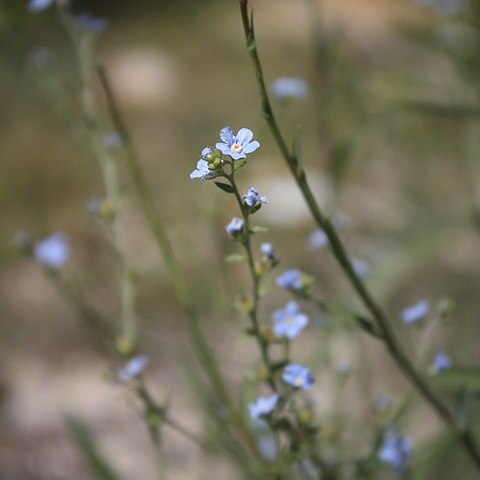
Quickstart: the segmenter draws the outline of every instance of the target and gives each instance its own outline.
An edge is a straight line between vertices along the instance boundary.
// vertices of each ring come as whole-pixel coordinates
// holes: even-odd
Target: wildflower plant
[[[107,26],[106,21],[85,14],[73,15],[67,2],[32,0],[27,7],[34,13],[56,6],[77,56],[80,81],[78,94],[93,153],[102,176],[105,197],[88,202],[88,210],[105,228],[115,252],[120,310],[119,320],[108,332],[114,365],[110,380],[120,388],[126,388],[140,406],[141,416],[156,452],[160,479],[166,472],[162,435],[164,427],[172,428],[205,450],[212,448],[229,456],[246,478],[281,480],[316,478],[328,480],[378,479],[386,466],[397,477],[407,476],[414,453],[413,442],[402,427],[409,398],[399,406],[384,392],[372,404],[373,418],[369,441],[355,453],[342,444],[342,418],[315,415],[315,397],[322,395],[322,377],[330,375],[335,379],[336,401],[340,403],[347,380],[363,367],[349,360],[330,359],[327,342],[316,344],[317,356],[308,356],[295,347],[307,338],[312,342],[319,329],[313,320],[316,314],[328,317],[325,338],[332,331],[364,334],[383,349],[412,387],[438,417],[456,444],[480,472],[480,450],[471,424],[465,420],[469,384],[463,383],[457,392],[463,417],[451,407],[433,381],[456,380],[462,376],[446,353],[427,345],[428,361],[420,356],[417,362],[397,334],[396,324],[416,324],[431,342],[429,326],[435,313],[429,301],[422,300],[391,316],[369,289],[370,263],[351,255],[335,221],[325,213],[312,191],[309,178],[303,165],[298,135],[289,145],[277,121],[265,81],[256,41],[253,17],[248,0],[238,0],[248,51],[260,92],[262,113],[279,151],[315,223],[315,230],[308,239],[308,248],[313,251],[328,247],[336,264],[355,295],[357,303],[329,298],[327,293],[318,293],[315,276],[296,266],[283,265],[284,252],[278,252],[265,227],[254,224],[259,210],[275,208],[275,204],[252,185],[240,185],[241,175],[255,168],[256,153],[262,144],[250,128],[242,127],[236,132],[226,125],[219,132],[220,142],[212,137],[192,162],[191,180],[199,180],[205,188],[216,187],[215,195],[234,201],[235,211],[226,225],[217,224],[218,233],[231,240],[232,258],[241,262],[248,274],[249,284],[237,305],[243,322],[240,328],[256,347],[256,357],[251,370],[243,373],[247,384],[241,403],[229,388],[218,360],[207,342],[188,285],[161,217],[154,204],[133,144],[105,70],[94,65],[94,40]],[[144,374],[153,368],[140,343],[136,277],[125,250],[122,223],[123,205],[118,156],[122,154],[138,201],[166,267],[174,292],[187,324],[191,343],[210,388],[209,422],[213,424],[212,430],[223,442],[215,442],[191,430],[171,415],[168,402],[155,399],[147,385]],[[31,256],[51,274],[57,275],[68,261],[71,247],[65,234],[57,233],[31,245]],[[282,77],[272,85],[273,94],[281,98],[307,96],[307,83],[298,78]],[[274,288],[289,299],[267,310],[265,301]],[[259,430],[271,437],[273,455],[262,455]],[[63,290],[78,302],[82,314],[91,312],[78,291]],[[105,98],[106,112],[100,108],[95,88],[98,81]],[[445,2],[433,2],[445,12]],[[436,312],[439,321],[446,313]]]

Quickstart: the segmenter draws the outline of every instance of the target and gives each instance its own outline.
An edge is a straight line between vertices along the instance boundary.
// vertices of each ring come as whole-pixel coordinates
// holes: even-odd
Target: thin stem
[[[196,353],[208,376],[217,396],[229,408],[230,423],[255,457],[260,459],[253,437],[245,425],[241,414],[231,398],[213,355],[201,330],[195,309],[185,280],[162,221],[157,212],[128,131],[118,108],[114,93],[104,69],[99,66],[97,70],[99,80],[105,96],[109,113],[116,130],[120,136],[125,152],[130,175],[132,179],[147,222],[152,232],[171,279],[175,294],[186,315],[190,334]]]
[[[247,260],[252,281],[252,305],[248,312],[252,325],[252,330],[260,349],[263,362],[268,371],[268,383],[274,391],[278,390],[273,378],[273,370],[268,351],[268,343],[262,337],[258,317],[260,277],[255,266],[255,259],[252,250],[251,241],[250,220],[250,216],[245,206],[235,181],[233,164],[231,172],[227,177],[232,187],[233,191],[244,221],[242,244],[247,254]]]
[[[247,46],[257,79],[262,103],[262,111],[283,158],[297,184],[316,223],[326,233],[333,255],[365,307],[376,321],[382,335],[385,344],[392,357],[405,375],[450,430],[480,471],[480,451],[470,431],[466,430],[459,424],[454,416],[415,369],[407,355],[403,351],[382,308],[378,305],[359,276],[355,272],[342,242],[328,217],[324,216],[311,190],[297,152],[291,153],[280,130],[272,109],[265,83],[256,45],[253,18],[248,15],[248,0],[239,0],[242,20],[246,38]]]

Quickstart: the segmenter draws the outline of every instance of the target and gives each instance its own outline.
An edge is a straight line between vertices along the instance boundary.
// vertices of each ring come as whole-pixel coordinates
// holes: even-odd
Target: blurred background
[[[257,41],[269,87],[279,77],[300,77],[309,87],[302,98],[273,97],[274,107],[287,139],[299,131],[305,164],[319,202],[338,220],[350,254],[361,262],[367,284],[384,306],[410,354],[425,370],[434,353],[445,349],[456,366],[478,365],[480,354],[476,340],[480,333],[478,182],[480,63],[477,31],[460,18],[450,16],[433,7],[405,0],[256,0],[255,7]],[[87,211],[87,201],[104,196],[100,173],[89,143],[77,97],[78,65],[54,8],[31,14],[23,1],[0,1],[0,169],[0,479],[5,480],[79,480],[91,478],[65,419],[73,415],[88,427],[101,451],[124,479],[156,479],[154,455],[131,394],[125,388],[105,382],[107,369],[120,367],[104,349],[100,332],[86,324],[77,306],[30,256],[19,253],[19,241],[28,237],[35,241],[60,230],[69,236],[71,255],[64,272],[86,300],[114,324],[120,311],[115,265],[101,222]],[[210,183],[188,179],[203,145],[216,143],[220,127],[251,128],[262,145],[238,177],[243,190],[252,185],[269,200],[256,219],[270,230],[261,240],[275,243],[283,268],[298,267],[315,277],[317,295],[360,308],[326,248],[308,241],[315,227],[261,117],[257,86],[245,46],[237,2],[213,0],[141,1],[78,1],[73,1],[73,11],[105,18],[109,26],[98,37],[97,60],[108,72],[152,191],[192,290],[205,333],[234,392],[255,369],[256,347],[241,337],[246,325],[232,307],[233,298],[250,284],[243,264],[225,264],[224,257],[237,249],[224,234],[224,226],[237,212],[233,201]],[[126,253],[136,278],[140,350],[150,358],[146,379],[159,400],[169,398],[172,413],[198,433],[205,427],[191,378],[200,373],[188,341],[184,319],[119,155],[122,191],[122,223]],[[305,305],[312,319],[311,333],[294,345],[298,359],[311,364],[318,380],[313,390],[319,422],[327,430],[340,417],[347,451],[361,451],[376,396],[385,393],[400,401],[410,389],[378,343],[350,331],[328,332],[328,320]],[[404,429],[414,440],[416,453],[412,465],[419,479],[477,478],[468,469],[468,462],[439,434],[444,430],[421,400],[415,397]],[[174,432],[166,432],[165,445],[172,479],[240,478],[229,463],[214,453],[206,454]],[[436,327],[407,327],[399,320],[402,309],[425,298],[435,307],[430,320]],[[340,400],[334,396],[335,374],[322,367],[320,359],[327,350],[333,363],[352,366]],[[266,319],[290,297],[274,286],[261,309]],[[446,320],[437,321],[438,306],[456,306]],[[435,437],[436,450],[422,448]]]

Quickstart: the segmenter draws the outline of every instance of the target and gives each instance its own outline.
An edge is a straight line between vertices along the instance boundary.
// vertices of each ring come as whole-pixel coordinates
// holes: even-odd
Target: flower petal
[[[216,149],[220,150],[224,155],[230,155],[231,153],[230,147],[224,143],[216,143]]]
[[[246,157],[245,153],[241,152],[234,152],[230,150],[228,153],[232,158],[232,159],[236,160],[244,158],[246,158]]]
[[[232,131],[230,127],[225,127],[220,130],[219,135],[221,139],[221,140],[229,146],[236,142]]]
[[[201,152],[201,156],[204,157],[208,154],[212,152],[212,148],[208,146],[207,146],[203,148]]]
[[[244,146],[243,151],[246,154],[252,153],[260,147],[260,145],[258,141],[254,141],[248,144],[249,145]]]
[[[246,128],[241,128],[238,133],[236,137],[237,142],[244,147],[250,143],[253,137],[253,133],[250,129]]]

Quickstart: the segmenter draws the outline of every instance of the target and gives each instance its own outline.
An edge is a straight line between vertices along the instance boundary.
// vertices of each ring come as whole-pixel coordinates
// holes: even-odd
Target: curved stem
[[[453,415],[416,370],[410,360],[402,349],[383,310],[376,302],[361,279],[355,272],[343,244],[331,222],[322,212],[309,186],[304,169],[300,163],[298,152],[291,153],[280,130],[272,109],[265,83],[256,45],[253,21],[253,16],[249,18],[248,7],[248,0],[239,0],[242,19],[250,58],[254,67],[260,91],[263,115],[266,120],[279,149],[317,225],[322,228],[327,236],[333,255],[365,307],[375,320],[382,335],[385,344],[392,357],[408,379],[415,387],[457,439],[459,443],[469,455],[476,466],[480,471],[480,452],[471,432],[461,427]]]

